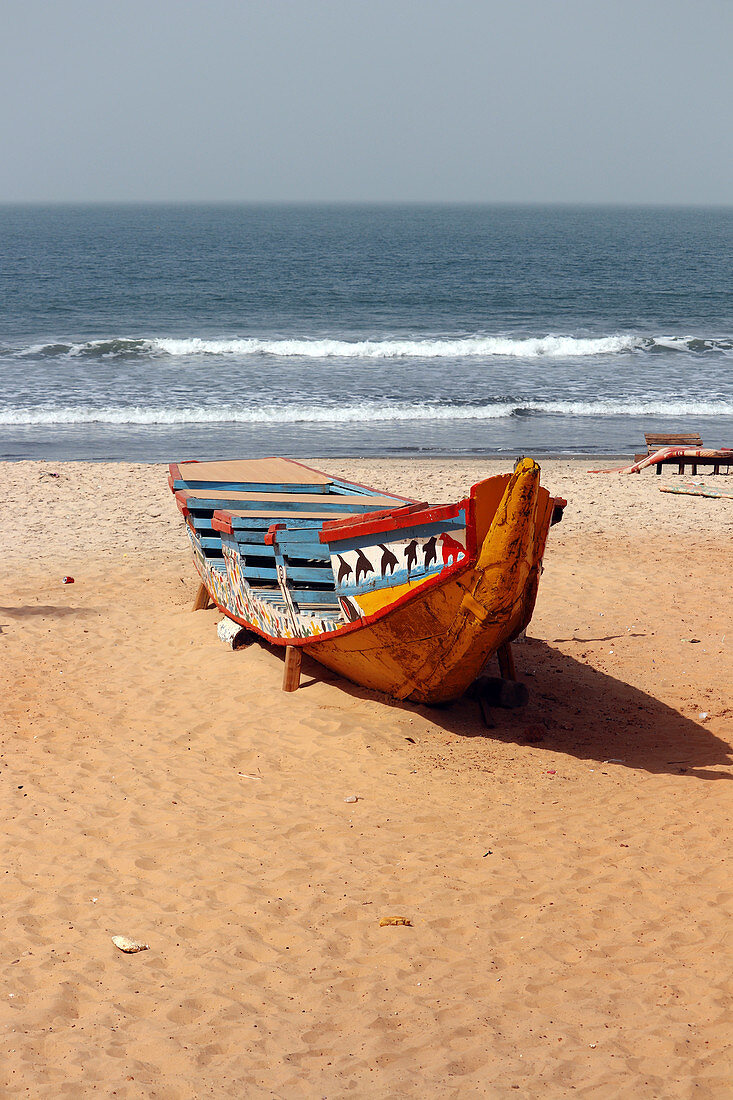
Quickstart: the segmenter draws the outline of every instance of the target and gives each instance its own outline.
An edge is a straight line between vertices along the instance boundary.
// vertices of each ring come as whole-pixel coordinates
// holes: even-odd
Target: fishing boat
[[[498,653],[503,674],[513,674],[509,644],[528,625],[533,611],[548,531],[561,517],[565,501],[554,498],[540,484],[540,467],[531,459],[521,459],[512,473],[489,477],[472,486],[466,498],[450,504],[428,504],[344,480],[286,458],[180,463],[169,466],[169,484],[185,522],[201,584],[194,607],[214,603],[225,616],[273,644],[286,647],[285,689],[298,687],[302,652],[354,682],[398,698],[433,704],[458,699],[482,672],[489,658]]]

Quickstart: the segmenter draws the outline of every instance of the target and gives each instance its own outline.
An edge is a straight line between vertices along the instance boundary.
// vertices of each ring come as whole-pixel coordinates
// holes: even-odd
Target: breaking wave
[[[638,352],[730,353],[733,349],[733,338],[719,338],[647,336],[623,333],[596,337],[586,337],[550,334],[541,337],[483,336],[475,335],[466,337],[365,340],[298,338],[127,338],[123,337],[94,340],[80,343],[60,342],[34,345],[15,352],[20,357],[113,359],[120,358],[130,359],[166,357],[232,357],[252,356],[317,359],[339,358],[344,359],[447,359],[496,356],[526,359],[587,357]]]
[[[226,404],[209,406],[153,407],[134,406],[128,407],[41,406],[33,408],[11,407],[0,411],[0,424],[20,426],[45,425],[68,426],[93,424],[165,426],[195,424],[294,424],[298,423],[321,424],[372,423],[425,420],[430,421],[485,421],[517,416],[561,415],[566,417],[657,416],[677,417],[702,416],[733,416],[733,401],[622,400],[568,401],[507,401],[477,405],[390,403],[368,401],[337,407],[323,405],[299,406],[239,406]]]

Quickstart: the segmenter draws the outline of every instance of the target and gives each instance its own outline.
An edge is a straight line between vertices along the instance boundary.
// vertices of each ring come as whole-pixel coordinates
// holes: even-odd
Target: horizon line
[[[186,199],[0,199],[0,207],[251,207],[475,207],[606,209],[673,209],[722,210],[733,209],[733,202],[622,200],[580,200],[438,199]]]

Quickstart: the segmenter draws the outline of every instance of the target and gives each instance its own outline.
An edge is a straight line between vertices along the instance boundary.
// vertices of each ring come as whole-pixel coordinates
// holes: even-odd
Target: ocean
[[[644,431],[699,431],[707,445],[733,445],[733,209],[464,206],[357,206],[144,205],[138,206],[0,206],[0,458],[105,459],[143,461],[239,456],[386,456],[628,454],[643,448]]]

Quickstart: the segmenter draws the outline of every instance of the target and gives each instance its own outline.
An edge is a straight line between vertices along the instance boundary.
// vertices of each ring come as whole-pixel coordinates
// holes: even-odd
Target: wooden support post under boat
[[[301,667],[302,659],[302,649],[298,646],[286,646],[285,663],[282,689],[287,692],[291,692],[297,690],[300,684]]]
[[[510,646],[508,642],[500,646],[497,651],[497,654],[501,675],[504,679],[511,680],[516,680],[516,673],[514,661]]]
[[[213,605],[208,591],[203,582],[199,585],[192,609],[194,611],[206,609]]]
[[[518,681],[482,675],[470,686],[468,694],[477,697],[485,702],[487,706],[496,706],[507,709],[516,709],[525,706],[529,698],[529,693],[526,685]]]

